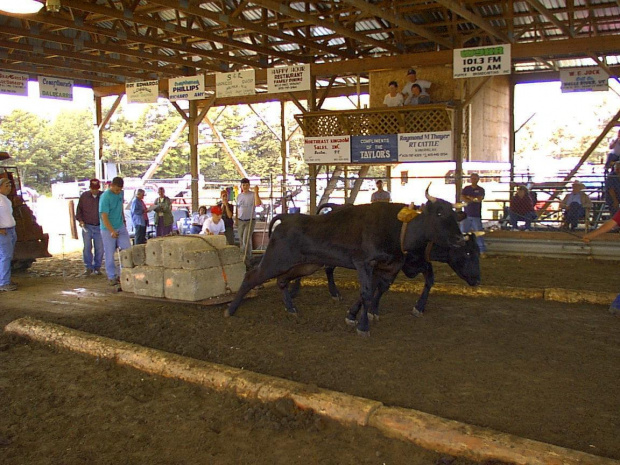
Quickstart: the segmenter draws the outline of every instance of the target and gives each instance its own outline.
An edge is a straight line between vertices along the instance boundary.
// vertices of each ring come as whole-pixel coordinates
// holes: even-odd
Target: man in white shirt
[[[412,89],[413,84],[417,84],[420,88],[423,94],[427,94],[432,84],[431,82],[425,80],[417,79],[417,74],[415,69],[409,69],[407,73],[407,82],[404,86],[402,92],[405,100],[403,105],[410,105],[415,104],[411,101],[414,97]]]
[[[250,192],[250,182],[248,178],[241,179],[241,191],[237,196],[236,223],[238,230],[241,251],[247,266],[249,266],[252,252],[252,236],[255,225],[255,207],[262,205],[262,201],[259,196],[259,187],[255,186],[253,192]]]
[[[12,202],[8,197],[12,189],[12,184],[8,178],[4,177],[0,179],[0,292],[17,290],[17,285],[11,282],[11,263],[17,238],[15,227],[16,223],[13,214]]]

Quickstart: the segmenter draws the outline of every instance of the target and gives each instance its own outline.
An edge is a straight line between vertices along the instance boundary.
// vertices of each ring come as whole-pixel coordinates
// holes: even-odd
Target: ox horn
[[[429,194],[429,189],[432,182],[431,182],[426,189],[425,194],[427,200],[434,203],[437,199]]]
[[[468,203],[462,202],[458,202],[453,204],[453,208],[464,208],[467,204]]]
[[[463,237],[464,240],[467,241],[471,238],[470,237],[468,234],[464,234]]]
[[[473,234],[477,237],[479,237],[484,235],[487,233],[484,231],[474,231]]]

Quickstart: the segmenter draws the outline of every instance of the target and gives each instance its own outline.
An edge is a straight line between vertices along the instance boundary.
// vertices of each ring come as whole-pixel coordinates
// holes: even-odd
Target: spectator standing
[[[13,208],[11,200],[8,197],[12,189],[12,185],[10,181],[6,176],[0,179],[0,292],[17,290],[17,285],[11,282],[11,264],[17,239],[16,231],[15,227],[16,223],[13,213]]]
[[[461,222],[460,226],[463,233],[483,231],[481,215],[482,202],[485,196],[485,189],[478,185],[480,177],[477,173],[472,173],[470,177],[471,184],[462,189],[461,193],[462,199],[466,204],[464,211],[468,216]],[[477,236],[477,241],[480,251],[481,257],[486,257],[486,245],[482,236]]]
[[[228,191],[225,189],[221,191],[221,199],[217,204],[222,210],[222,217],[224,222],[225,228],[225,233],[228,245],[235,245],[234,236],[234,207],[229,201],[229,196]]]
[[[201,234],[212,235],[225,235],[225,225],[222,219],[222,209],[218,206],[212,206],[211,209],[211,217],[206,219],[202,229]]]
[[[383,103],[388,107],[396,107],[403,106],[404,100],[403,94],[398,91],[398,84],[395,80],[388,83],[389,88],[389,92],[385,95]]]
[[[130,207],[132,221],[134,226],[134,245],[145,244],[147,240],[146,235],[146,230],[149,223],[148,216],[148,210],[144,202],[145,191],[142,189],[138,189]]]
[[[614,162],[614,172],[607,177],[605,181],[605,197],[611,216],[612,216],[617,212],[619,208],[620,198],[620,161]]]
[[[161,186],[158,190],[159,197],[154,202],[155,219],[156,229],[156,236],[161,237],[166,236],[171,234],[173,229],[174,217],[172,213],[172,202],[165,194],[165,189]]]
[[[252,237],[255,226],[255,207],[262,205],[262,201],[259,196],[259,187],[255,186],[253,192],[250,192],[250,182],[248,178],[241,179],[241,191],[237,197],[237,211],[236,215],[239,238],[241,250],[247,267],[249,267],[252,250]]]
[[[377,180],[376,182],[377,190],[371,196],[371,203],[382,202],[391,202],[391,196],[390,192],[383,189],[383,180]]]
[[[428,91],[432,84],[430,81],[425,80],[417,79],[417,74],[415,69],[409,69],[407,73],[407,82],[404,86],[402,92],[404,99],[404,105],[413,105],[412,98],[414,97],[412,88],[415,83],[420,87],[421,93],[422,91],[428,95]]]
[[[129,235],[124,221],[123,204],[123,192],[124,180],[120,177],[115,177],[112,181],[109,187],[101,196],[99,206],[100,224],[105,256],[105,267],[108,280],[110,285],[118,285],[120,282],[119,271],[115,261],[115,254],[117,249],[123,250],[131,247]]]
[[[207,210],[206,206],[200,206],[198,211],[192,215],[192,220],[190,230],[190,234],[200,234],[206,219],[207,219]]]
[[[564,210],[565,215],[562,229],[566,230],[570,228],[571,232],[575,230],[578,224],[579,220],[585,218],[586,212],[591,206],[591,201],[587,194],[583,190],[586,186],[576,180],[572,185],[572,192],[566,195],[561,202],[561,206]]]
[[[620,161],[620,129],[616,138],[611,141],[609,147],[610,151],[608,154],[605,166],[605,173],[612,171],[615,162]]]
[[[509,214],[510,222],[513,229],[517,229],[517,225],[518,221],[524,221],[525,223],[524,230],[531,230],[531,222],[537,218],[537,217],[531,197],[526,186],[522,185],[517,188],[517,191],[510,201]]]
[[[82,231],[83,246],[83,261],[86,269],[84,274],[88,276],[92,274],[100,275],[104,252],[100,226],[99,211],[99,203],[102,193],[100,190],[101,185],[99,179],[91,179],[89,183],[89,190],[82,193],[78,201],[76,213],[76,218]]]

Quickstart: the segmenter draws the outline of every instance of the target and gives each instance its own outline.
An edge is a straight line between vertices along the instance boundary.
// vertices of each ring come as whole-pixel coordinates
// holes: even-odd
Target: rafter
[[[485,19],[466,9],[465,7],[453,0],[435,0],[439,3],[478,27],[492,36],[498,38],[506,43],[512,43],[513,41],[503,32],[495,28]]]
[[[562,22],[556,18],[554,14],[547,9],[539,0],[524,0],[537,11],[546,19],[563,32],[567,36],[573,38],[575,33]]]

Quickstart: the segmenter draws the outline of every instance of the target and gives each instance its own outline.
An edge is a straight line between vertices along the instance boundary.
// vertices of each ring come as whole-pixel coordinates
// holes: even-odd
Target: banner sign
[[[351,163],[351,136],[346,136],[307,137],[304,140],[304,159],[306,163],[311,164],[315,163],[324,164]]]
[[[608,80],[609,76],[604,70],[598,67],[586,67],[579,68],[560,70],[561,89],[562,93],[590,91],[607,91],[609,88]]]
[[[49,98],[53,99],[73,101],[73,87],[74,81],[72,80],[40,76],[38,77],[40,98]]]
[[[0,71],[0,93],[22,96],[28,96],[28,75],[10,72]]]
[[[441,161],[453,161],[453,141],[451,131],[441,131],[437,132],[398,134],[398,162],[418,162]]]
[[[126,83],[126,87],[127,103],[157,103],[158,97],[158,82],[156,79],[151,81],[131,82]]]
[[[268,93],[310,90],[310,65],[300,65],[296,66],[272,68],[267,70]]]
[[[197,100],[205,98],[205,92],[204,75],[197,75],[195,76],[189,76],[173,78],[170,78],[168,82],[169,86],[169,95],[168,99],[171,101],[182,100]]]
[[[392,134],[388,135],[351,136],[351,159],[352,163],[394,163],[398,161],[398,148],[397,135]]]
[[[453,78],[465,78],[511,74],[511,44],[504,44],[502,45],[457,49],[453,49]]]
[[[216,94],[217,98],[231,97],[255,94],[255,69],[228,73],[216,73]]]

